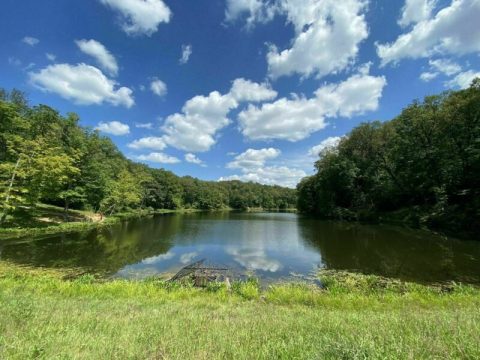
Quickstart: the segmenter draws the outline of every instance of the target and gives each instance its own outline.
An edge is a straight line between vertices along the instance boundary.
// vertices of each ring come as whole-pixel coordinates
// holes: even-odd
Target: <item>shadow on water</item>
[[[80,233],[72,233],[38,238],[28,241],[0,243],[0,258],[22,264],[50,267],[73,267],[128,278],[175,272],[185,265],[202,258],[227,267],[236,273],[253,274],[268,282],[283,279],[304,278],[320,267],[331,269],[350,270],[422,282],[457,281],[480,284],[480,241],[461,241],[443,237],[427,232],[396,227],[316,220],[290,213],[257,213],[219,212],[210,213],[172,214],[128,221],[114,226]]]
[[[0,258],[22,264],[49,267],[72,267],[109,274],[115,273],[123,267],[129,264],[134,264],[150,256],[167,253],[172,246],[171,238],[177,233],[180,226],[181,218],[168,216],[163,217],[126,221],[120,224],[84,232],[70,233],[37,238],[33,241],[7,244],[0,247]]]
[[[375,274],[390,277],[395,277],[419,282],[460,281],[470,283],[480,283],[480,242],[459,240],[445,237],[427,231],[411,229],[385,225],[364,225],[356,223],[322,221],[306,218],[299,218],[299,227],[301,236],[307,244],[321,254],[324,268],[332,269],[358,271],[369,274]]]

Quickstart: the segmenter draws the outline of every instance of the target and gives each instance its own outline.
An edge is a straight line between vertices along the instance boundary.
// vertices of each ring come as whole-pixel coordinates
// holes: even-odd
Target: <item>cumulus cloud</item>
[[[90,40],[83,39],[81,40],[76,40],[75,42],[79,49],[84,53],[94,58],[103,70],[107,71],[110,75],[115,76],[118,74],[118,66],[117,62],[115,58],[108,50],[104,45],[97,41],[92,39]]]
[[[238,117],[241,130],[244,136],[250,139],[259,140],[282,139],[292,141],[296,141],[306,138],[312,133],[322,129],[326,126],[326,118],[347,117],[363,114],[368,111],[373,111],[377,109],[386,80],[383,76],[372,76],[363,72],[352,76],[339,84],[328,84],[316,89],[314,97],[310,98],[295,96],[291,99],[283,98],[271,103],[266,103],[260,106],[249,105],[247,109],[239,113]]]
[[[363,12],[366,7],[366,1],[360,0],[346,0],[342,1],[334,0],[317,1],[313,0],[286,0],[282,2],[283,9],[286,13],[288,21],[292,23],[296,30],[296,36],[292,43],[291,47],[280,51],[276,46],[272,45],[267,55],[268,68],[269,74],[273,79],[284,75],[299,74],[305,77],[315,75],[319,78],[329,74],[339,72],[347,68],[355,59],[358,53],[360,43],[368,37],[368,29]]]
[[[127,145],[129,148],[136,149],[144,149],[157,150],[161,150],[165,149],[167,145],[162,137],[145,137],[136,140],[132,142]]]
[[[319,143],[318,145],[314,146],[309,150],[308,155],[314,157],[318,157],[321,152],[326,149],[329,149],[334,148],[338,145],[342,138],[340,137],[329,137]]]
[[[446,59],[437,59],[435,60],[430,60],[429,63],[432,68],[448,76],[450,76],[459,73],[462,69],[460,65],[456,63]]]
[[[271,89],[269,85],[264,83],[260,84],[241,78],[239,78],[234,80],[230,91],[230,95],[238,102],[246,101],[251,102],[258,102],[262,101],[271,100],[277,96],[277,92]]]
[[[285,166],[268,166],[263,168],[253,169],[247,172],[219,178],[219,181],[237,180],[247,182],[252,182],[269,185],[277,185],[286,187],[295,188],[300,180],[307,175],[304,170],[290,168]]]
[[[294,27],[295,35],[291,42],[291,47],[281,50],[271,43],[267,56],[268,70],[270,78],[296,74],[306,77],[315,75],[319,78],[332,73],[336,73],[344,70],[355,61],[359,48],[359,44],[368,37],[368,29],[364,14],[368,0],[321,0],[273,0],[269,1],[253,0],[229,0],[226,4],[225,18],[226,22],[232,22],[238,19],[245,19],[247,28],[251,28],[257,23],[265,23],[272,20],[276,15],[286,16],[287,22]]]
[[[155,78],[155,79],[151,81],[150,86],[151,91],[156,95],[160,97],[162,97],[166,95],[167,93],[167,86],[164,82],[160,80]]]
[[[451,4],[437,12],[435,15],[419,22],[409,31],[399,36],[394,42],[385,44],[377,44],[377,52],[382,61],[382,65],[394,63],[406,58],[414,59],[428,57],[439,54],[443,55],[447,54],[462,55],[470,53],[476,53],[480,51],[480,41],[477,40],[480,36],[480,28],[477,21],[480,17],[480,0],[452,0]]]
[[[229,176],[221,177],[219,181],[235,180],[248,181],[264,184],[273,185],[279,185],[289,187],[295,187],[301,178],[305,177],[306,173],[302,170],[298,169],[294,169],[284,166],[271,165],[267,166],[268,162],[278,157],[281,153],[279,149],[271,148],[266,148],[262,149],[248,149],[244,152],[236,156],[233,161],[227,164],[227,168],[240,170],[242,174],[237,174]]]
[[[207,151],[216,142],[215,137],[216,132],[229,124],[228,113],[237,106],[237,102],[229,96],[220,94],[218,91],[213,91],[207,96],[196,96],[186,102],[182,109],[182,113],[177,113],[167,117],[162,128],[165,133],[166,142],[170,145],[179,149],[187,151],[196,152]]]
[[[30,46],[34,46],[38,44],[40,40],[34,37],[29,36],[25,36],[22,40],[22,42]]]
[[[402,9],[401,16],[398,23],[401,27],[406,27],[412,24],[415,24],[419,22],[430,18],[436,4],[436,0],[406,0],[404,5]]]
[[[136,159],[140,160],[141,161],[145,161],[157,163],[172,164],[179,163],[180,161],[178,158],[168,155],[164,153],[154,152],[153,152],[149,154],[143,154],[136,157]]]
[[[457,88],[459,88],[464,89],[469,87],[474,79],[476,78],[480,78],[480,72],[471,70],[470,70],[459,73],[454,78],[444,84],[448,87]]]
[[[436,72],[432,72],[429,71],[421,73],[420,78],[422,81],[427,82],[428,82],[436,78],[436,77],[440,74]]]
[[[108,134],[120,136],[120,135],[124,135],[129,134],[130,130],[129,126],[126,124],[122,123],[118,121],[112,121],[110,122],[100,122],[95,129]]]
[[[227,168],[236,169],[249,169],[256,168],[264,166],[265,162],[272,159],[277,158],[281,153],[280,149],[270,148],[258,149],[260,150],[252,149],[247,149],[244,153],[237,155],[233,161],[227,164]]]
[[[171,12],[167,5],[161,0],[100,0],[102,4],[107,6],[119,13],[122,19],[122,29],[129,35],[145,35],[150,36],[158,30],[158,26],[162,23],[169,23],[171,16]]]
[[[205,166],[202,160],[201,160],[194,154],[190,153],[186,153],[185,156],[185,161],[202,166]]]
[[[134,105],[134,100],[132,94],[132,90],[126,87],[117,87],[116,81],[107,78],[98,68],[81,63],[76,65],[64,64],[56,64],[50,65],[38,72],[29,72],[30,81],[36,86],[44,91],[55,93],[66,99],[71,100],[75,103],[81,105],[101,104],[105,102],[109,103],[115,106],[122,105],[128,108]]]
[[[190,57],[192,53],[192,46],[190,45],[182,45],[182,54],[180,59],[179,60],[180,64],[186,64],[189,60]]]
[[[428,82],[436,78],[442,74],[448,78],[448,80],[444,82],[444,86],[448,88],[459,88],[463,89],[468,88],[476,77],[480,77],[480,72],[473,70],[464,70],[459,64],[448,59],[437,59],[435,60],[429,60],[430,70],[422,73],[421,72],[420,79],[425,82]]]
[[[165,134],[164,138],[167,144],[179,149],[190,152],[197,152],[208,151],[216,142],[216,136],[217,132],[229,124],[228,113],[239,106],[239,102],[246,101],[259,101],[271,99],[277,94],[265,84],[256,84],[247,80],[242,79],[238,79],[233,82],[231,91],[226,94],[222,94],[217,91],[213,91],[208,96],[198,95],[188,100],[184,105],[181,113],[174,114],[167,117],[162,128]],[[251,93],[243,92],[247,88]]]
[[[277,5],[272,2],[268,2],[260,0],[227,0],[226,4],[225,17],[225,22],[233,22],[241,18],[245,18],[246,25],[247,29],[253,27],[255,23],[265,23],[272,20],[277,10]]]

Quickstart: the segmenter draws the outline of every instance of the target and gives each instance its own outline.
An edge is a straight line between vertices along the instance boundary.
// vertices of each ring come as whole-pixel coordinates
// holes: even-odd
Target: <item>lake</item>
[[[157,274],[174,273],[187,264],[204,258],[214,264],[228,267],[233,273],[254,275],[266,282],[299,279],[308,279],[320,268],[356,271],[369,274],[376,274],[424,283],[455,280],[469,283],[480,284],[480,242],[461,240],[439,236],[426,231],[408,229],[400,227],[317,220],[292,213],[203,212],[199,213],[161,215],[128,221],[109,227],[82,232],[0,242],[0,258],[17,263],[48,267],[73,267],[117,277],[130,278],[140,278]]]

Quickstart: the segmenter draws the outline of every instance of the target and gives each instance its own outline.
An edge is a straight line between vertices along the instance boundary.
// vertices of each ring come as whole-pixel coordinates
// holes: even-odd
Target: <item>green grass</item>
[[[206,289],[196,289],[187,284],[171,284],[154,279],[139,282],[122,280],[101,281],[88,274],[71,281],[62,280],[63,272],[28,269],[0,263],[0,358],[5,359],[368,359],[480,359],[480,290],[467,286],[429,287],[392,281],[372,276],[326,273],[322,275],[327,290],[299,284],[277,285],[261,292],[255,280],[234,284],[229,292],[223,285],[213,284]]]

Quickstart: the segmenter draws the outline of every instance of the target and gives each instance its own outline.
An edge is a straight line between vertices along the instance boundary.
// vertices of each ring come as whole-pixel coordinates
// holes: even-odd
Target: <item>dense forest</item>
[[[151,168],[125,158],[109,138],[101,136],[97,131],[79,126],[79,118],[74,112],[63,116],[50,107],[44,105],[30,106],[22,92],[0,90],[0,224],[8,215],[25,208],[30,208],[39,202],[75,209],[86,209],[107,214],[140,208],[165,209],[191,208],[200,209],[216,209],[227,208],[242,209],[253,207],[280,209],[295,207],[297,199],[295,190],[286,188],[234,181],[219,182],[203,181],[190,177],[179,177],[169,171]]]
[[[303,179],[298,186],[299,210],[323,217],[362,219],[377,219],[385,214],[396,215],[406,220],[434,228],[443,228],[456,231],[468,230],[478,234],[480,230],[480,79],[476,79],[468,89],[448,92],[439,95],[426,97],[423,102],[416,101],[402,111],[400,115],[390,121],[365,123],[355,128],[341,140],[338,146],[324,150],[315,164],[317,174]]]

